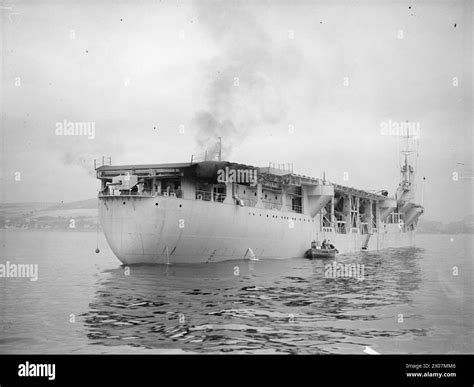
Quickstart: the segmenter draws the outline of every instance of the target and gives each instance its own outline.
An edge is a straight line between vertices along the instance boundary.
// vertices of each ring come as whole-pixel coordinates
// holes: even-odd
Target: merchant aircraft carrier
[[[285,167],[270,164],[266,168],[219,160],[192,161],[183,163],[134,165],[96,165],[97,178],[102,182],[98,198],[100,222],[111,249],[123,264],[139,264],[208,263],[229,260],[303,257],[312,241],[330,240],[341,254],[409,246],[413,245],[418,219],[425,209],[414,201],[414,171],[406,152],[401,167],[401,180],[394,196],[390,196],[387,191],[372,192],[332,183],[325,179],[309,177],[294,173],[291,166]]]

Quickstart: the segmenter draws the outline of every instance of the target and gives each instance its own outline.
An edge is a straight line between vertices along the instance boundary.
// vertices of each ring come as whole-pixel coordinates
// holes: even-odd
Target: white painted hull
[[[107,240],[113,252],[123,264],[154,263],[195,263],[242,259],[250,257],[249,247],[257,258],[280,258],[303,257],[312,240],[330,238],[341,254],[360,252],[367,235],[327,233],[320,231],[319,216],[314,219],[306,215],[252,207],[241,207],[237,205],[197,200],[182,199],[163,196],[152,197],[128,196],[109,196],[99,198],[100,220]],[[404,232],[398,228],[398,224],[388,224],[370,237],[367,252],[392,247],[402,247],[414,245],[414,231]],[[297,218],[292,223],[290,218]]]

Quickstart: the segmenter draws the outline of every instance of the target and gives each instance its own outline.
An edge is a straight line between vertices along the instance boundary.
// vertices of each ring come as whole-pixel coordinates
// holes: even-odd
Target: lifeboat
[[[334,258],[338,252],[338,251],[330,241],[326,244],[324,240],[323,245],[321,245],[317,242],[313,241],[311,244],[311,248],[306,251],[304,257],[309,259],[320,258]]]

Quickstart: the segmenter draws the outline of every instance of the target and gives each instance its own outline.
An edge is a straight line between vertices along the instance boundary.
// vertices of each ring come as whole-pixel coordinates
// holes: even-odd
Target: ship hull
[[[414,231],[403,231],[395,224],[387,224],[371,235],[355,233],[343,234],[321,231],[319,217],[313,218],[307,215],[253,207],[243,207],[233,204],[159,196],[152,197],[130,196],[108,196],[99,198],[99,217],[107,240],[113,252],[123,264],[205,263],[252,258],[265,259],[277,259],[297,257],[303,257],[313,240],[330,239],[342,255],[362,251],[371,251],[414,245]]]

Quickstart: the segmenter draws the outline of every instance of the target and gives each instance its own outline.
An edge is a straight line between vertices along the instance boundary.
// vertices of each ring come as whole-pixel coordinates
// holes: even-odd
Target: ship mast
[[[397,192],[397,199],[403,201],[413,201],[414,199],[415,183],[414,185],[415,173],[414,168],[410,161],[411,155],[415,151],[410,149],[410,142],[409,144],[410,137],[415,137],[407,132],[406,139],[406,145],[405,149],[400,152],[403,157],[404,162],[400,170],[401,176],[401,180],[398,187]]]

